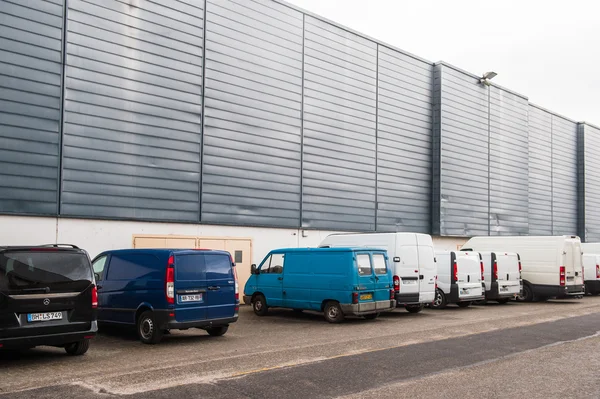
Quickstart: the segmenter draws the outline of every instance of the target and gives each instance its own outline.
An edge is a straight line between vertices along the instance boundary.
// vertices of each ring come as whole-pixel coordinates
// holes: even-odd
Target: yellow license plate
[[[369,293],[370,294],[361,294],[360,296],[360,300],[371,300],[373,299],[373,295]]]

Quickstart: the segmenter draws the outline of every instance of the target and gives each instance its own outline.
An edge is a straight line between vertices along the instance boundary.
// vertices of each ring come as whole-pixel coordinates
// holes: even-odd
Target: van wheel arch
[[[134,319],[134,322],[137,326],[137,322],[139,318],[144,312],[149,311],[153,311],[152,307],[146,304],[141,304],[136,311]]]
[[[323,300],[320,307],[320,311],[323,312],[325,308],[325,305],[329,302],[335,302],[339,304],[339,301],[332,299],[327,299]]]
[[[532,286],[530,282],[526,280],[523,280],[523,295],[518,296],[519,300],[519,301],[528,302],[532,302],[534,299],[534,295]],[[530,294],[532,294],[527,297],[525,295],[525,289],[529,290]]]

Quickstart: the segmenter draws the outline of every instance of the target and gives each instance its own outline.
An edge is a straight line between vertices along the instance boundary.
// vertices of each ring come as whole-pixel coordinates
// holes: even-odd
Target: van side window
[[[97,259],[93,264],[93,270],[94,272],[97,276],[97,280],[101,282],[103,274],[105,268],[107,257],[108,256],[101,256],[103,257]]]
[[[260,270],[260,274],[268,274],[266,273],[275,274],[283,274],[284,258],[284,254],[272,254],[263,264]]]
[[[357,260],[358,270],[359,275],[368,275],[372,274],[372,270],[370,256],[367,254],[358,254],[356,257]]]
[[[155,266],[160,262],[155,256],[147,254],[113,254],[109,265],[106,280],[125,280],[125,281],[137,279],[156,280],[161,280],[164,276],[164,271]]]
[[[373,254],[373,263],[374,269],[376,274],[381,275],[387,274],[387,267],[384,255],[382,254]]]

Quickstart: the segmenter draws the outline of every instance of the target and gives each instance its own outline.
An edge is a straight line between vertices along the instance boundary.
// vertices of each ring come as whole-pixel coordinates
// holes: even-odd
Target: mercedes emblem
[[[50,303],[50,299],[47,298],[43,300],[43,304],[46,306],[48,306]]]

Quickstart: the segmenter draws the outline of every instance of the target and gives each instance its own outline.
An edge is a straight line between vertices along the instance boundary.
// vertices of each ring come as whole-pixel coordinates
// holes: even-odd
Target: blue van
[[[135,325],[140,339],[143,343],[152,344],[158,343],[167,330],[197,328],[204,329],[212,336],[220,336],[226,333],[229,324],[237,321],[239,308],[238,280],[235,266],[229,253],[224,251],[167,249],[127,249],[106,251],[97,256],[92,263],[97,283],[98,295],[98,322]]]
[[[259,266],[251,265],[251,275],[244,288],[244,298],[246,303],[252,303],[255,314],[263,317],[267,312],[269,307],[278,307],[291,308],[298,311],[305,310],[322,311],[327,322],[336,323],[340,322],[348,315],[362,316],[368,319],[375,319],[381,312],[394,310],[396,305],[392,274],[386,250],[359,248],[294,248],[273,250],[265,258]]]

